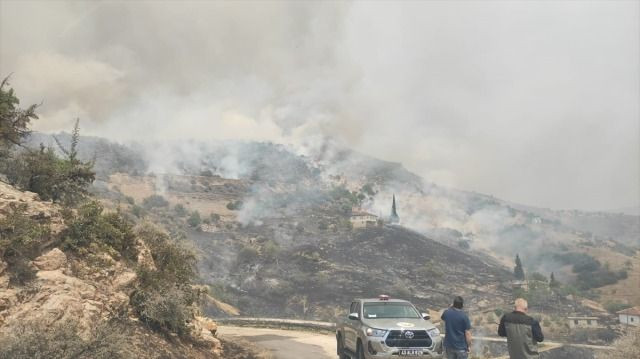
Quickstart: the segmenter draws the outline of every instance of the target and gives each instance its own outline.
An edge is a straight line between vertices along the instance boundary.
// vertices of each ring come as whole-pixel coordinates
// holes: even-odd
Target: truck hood
[[[385,318],[375,319],[369,318],[362,321],[365,325],[372,328],[388,330],[428,330],[436,327],[430,321],[419,318],[414,319],[406,318]]]

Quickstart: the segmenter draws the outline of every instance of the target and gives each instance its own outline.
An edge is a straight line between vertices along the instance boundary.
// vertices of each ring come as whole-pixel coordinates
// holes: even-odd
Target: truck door
[[[360,327],[360,317],[358,320],[354,320],[347,318],[347,324],[345,327],[345,347],[354,352],[357,348],[357,334]],[[359,317],[361,315],[360,304],[359,302],[352,302],[348,314],[354,313],[358,313]]]

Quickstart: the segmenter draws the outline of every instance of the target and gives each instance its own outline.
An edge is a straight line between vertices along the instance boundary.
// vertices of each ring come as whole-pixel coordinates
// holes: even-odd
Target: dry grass
[[[605,303],[608,301],[618,301],[627,303],[631,306],[640,305],[640,286],[637,284],[640,283],[640,254],[637,254],[634,258],[630,260],[632,264],[632,268],[626,271],[629,273],[627,279],[622,280],[615,284],[606,286],[599,289],[601,295],[600,302]],[[615,264],[611,263],[612,267],[618,269],[617,267],[624,265],[624,260]]]
[[[627,333],[617,340],[614,344],[615,349],[612,351],[608,351],[597,356],[598,359],[621,359],[640,358],[640,328],[628,328]]]

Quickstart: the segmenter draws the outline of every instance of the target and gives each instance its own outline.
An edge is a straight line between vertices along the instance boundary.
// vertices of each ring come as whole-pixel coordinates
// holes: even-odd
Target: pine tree
[[[520,259],[519,255],[517,253],[515,261],[514,274],[515,278],[519,280],[523,280],[525,279],[525,275],[521,260]]]
[[[34,113],[38,105],[32,105],[25,109],[18,108],[20,100],[15,95],[14,90],[9,87],[8,77],[0,82],[0,150],[5,150],[15,145],[21,145],[24,139],[31,132],[29,128],[31,121],[39,117]]]

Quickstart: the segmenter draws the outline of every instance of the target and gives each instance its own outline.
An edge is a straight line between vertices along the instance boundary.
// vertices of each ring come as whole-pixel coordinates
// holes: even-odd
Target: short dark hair
[[[460,296],[456,296],[453,301],[453,307],[458,309],[462,309],[463,308],[463,304],[464,302],[462,297]]]

